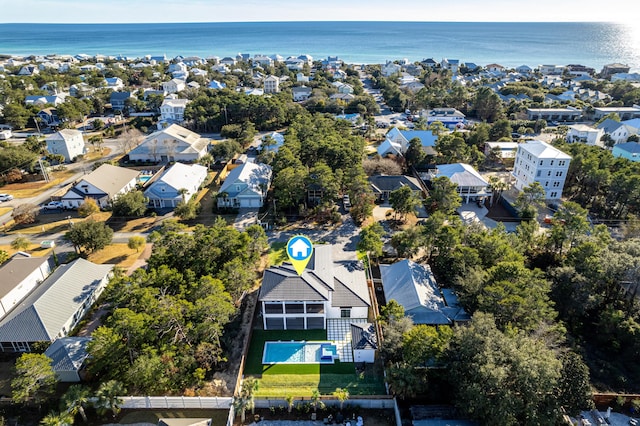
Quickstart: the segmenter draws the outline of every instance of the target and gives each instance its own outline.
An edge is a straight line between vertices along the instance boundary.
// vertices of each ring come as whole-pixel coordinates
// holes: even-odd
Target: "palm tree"
[[[287,402],[288,406],[288,412],[291,413],[294,404],[295,398],[293,395],[287,394],[285,397],[285,401]]]
[[[198,161],[198,163],[208,168],[214,161],[214,159],[212,155],[207,153],[208,154],[203,155]]]
[[[508,184],[498,177],[496,176],[490,176],[489,181],[490,185],[493,191],[492,205],[500,201],[503,192],[508,188]]]
[[[247,398],[242,395],[240,396],[235,396],[233,400],[233,405],[235,413],[240,413],[241,419],[241,423],[245,423],[245,418],[246,410],[248,406],[248,402]]]
[[[73,425],[73,416],[68,412],[57,413],[52,411],[40,421],[40,426],[69,426]]]
[[[120,396],[125,394],[126,390],[121,382],[114,380],[101,383],[101,384],[97,392],[97,398],[96,409],[101,416],[105,415],[107,411],[111,411],[114,418],[121,410],[120,406],[123,401]]]
[[[79,413],[86,424],[87,418],[84,408],[89,402],[89,388],[82,385],[72,385],[63,396],[62,401],[67,408],[67,412],[74,416]]]
[[[246,379],[242,381],[241,393],[247,400],[247,408],[251,409],[252,414],[254,414],[255,405],[254,398],[254,393],[258,390],[259,384],[258,379],[251,377]]]
[[[26,237],[20,236],[19,236],[11,242],[11,248],[18,251],[22,251],[26,250],[30,247],[31,243],[30,242]]]
[[[340,388],[336,388],[336,389],[332,394],[333,396],[337,398],[340,403],[340,409],[342,412],[344,402],[349,399],[349,393],[347,389]]]
[[[182,199],[182,202],[186,204],[186,194],[188,193],[188,189],[184,188],[180,188],[178,191],[178,194],[181,195]]]

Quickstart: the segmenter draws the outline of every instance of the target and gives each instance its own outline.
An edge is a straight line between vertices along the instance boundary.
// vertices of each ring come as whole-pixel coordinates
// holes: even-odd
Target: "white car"
[[[64,207],[62,203],[63,202],[55,201],[51,201],[43,206],[44,209],[47,210],[62,210]]]
[[[0,202],[2,202],[9,201],[13,199],[13,196],[9,194],[3,194],[5,193],[1,194],[0,195]]]

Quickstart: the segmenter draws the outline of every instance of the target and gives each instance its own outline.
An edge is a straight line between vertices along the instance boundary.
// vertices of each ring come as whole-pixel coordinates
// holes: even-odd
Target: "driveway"
[[[258,208],[241,208],[234,222],[234,227],[238,230],[243,231],[247,226],[253,225],[257,223],[258,213]]]

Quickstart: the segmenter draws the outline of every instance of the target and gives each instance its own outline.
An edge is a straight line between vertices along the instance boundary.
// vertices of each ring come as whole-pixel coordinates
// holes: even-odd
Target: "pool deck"
[[[327,319],[327,339],[334,342],[337,347],[340,361],[343,362],[353,362],[353,352],[351,346],[351,329],[350,325],[353,323],[366,323],[367,319],[345,318],[336,318],[332,319]]]

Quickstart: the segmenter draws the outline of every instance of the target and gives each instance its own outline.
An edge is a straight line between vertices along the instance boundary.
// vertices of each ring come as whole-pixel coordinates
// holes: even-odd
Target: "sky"
[[[633,19],[637,20],[637,15],[629,10],[630,0],[506,0],[406,0],[397,2],[386,0],[190,0],[0,0],[0,23],[144,23],[177,22],[245,22],[268,21],[445,21],[478,22],[618,22],[631,23]]]

